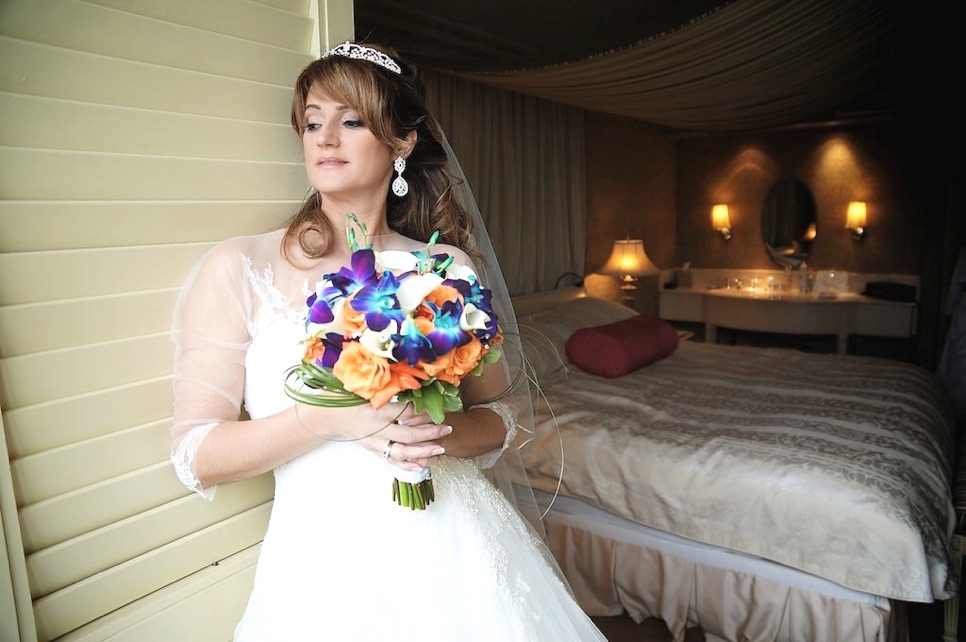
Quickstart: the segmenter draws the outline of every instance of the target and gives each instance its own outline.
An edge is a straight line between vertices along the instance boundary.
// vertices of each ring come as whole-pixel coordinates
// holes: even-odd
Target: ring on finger
[[[390,439],[384,449],[383,454],[384,459],[388,461],[391,455],[392,448],[395,443],[397,443]]]

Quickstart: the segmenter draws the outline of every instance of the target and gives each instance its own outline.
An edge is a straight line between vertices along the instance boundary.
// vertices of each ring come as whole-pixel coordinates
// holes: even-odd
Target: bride
[[[528,391],[509,298],[476,206],[434,118],[426,111],[422,86],[413,66],[381,48],[345,42],[306,67],[296,83],[291,120],[301,139],[311,193],[285,228],[260,235],[228,239],[207,252],[186,279],[171,331],[176,347],[171,460],[181,481],[212,501],[217,485],[275,471],[275,498],[247,608],[236,630],[234,641],[446,641],[583,642],[606,639],[577,605],[542,539],[539,518],[526,520],[522,512],[534,508],[516,450],[531,422]],[[307,305],[321,279],[350,265],[354,247],[344,228],[350,214],[365,232],[362,244],[377,253],[424,253],[434,231],[440,235],[432,253],[450,256],[493,294],[493,313],[503,334],[502,357],[458,384],[463,408],[434,421],[411,402],[327,407],[293,401],[283,384],[286,372],[303,359]],[[395,477],[430,473],[434,502],[418,510],[400,507],[390,492]]]

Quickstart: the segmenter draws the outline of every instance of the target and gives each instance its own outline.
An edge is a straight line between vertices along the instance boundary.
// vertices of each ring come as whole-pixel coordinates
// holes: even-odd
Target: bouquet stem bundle
[[[392,489],[393,500],[397,502],[400,506],[408,507],[414,510],[424,510],[435,498],[434,488],[431,477],[415,484],[401,481],[397,479],[393,480]]]

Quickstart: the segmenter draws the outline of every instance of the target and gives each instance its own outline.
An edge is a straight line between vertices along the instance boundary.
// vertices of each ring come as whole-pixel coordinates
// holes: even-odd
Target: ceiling
[[[672,34],[723,8],[738,5],[768,7],[769,0],[471,0],[354,0],[356,39],[389,45],[422,67],[457,73],[484,72],[483,83],[490,72],[529,71],[587,59],[647,41],[659,42],[657,36]],[[849,119],[879,119],[893,116],[905,102],[906,82],[903,65],[888,66],[889,72],[857,97],[853,90],[846,104],[827,103],[822,109],[835,105],[810,120]],[[880,37],[874,48],[861,56],[870,65],[887,66],[880,62],[892,44]],[[623,114],[660,125],[667,125],[650,111]],[[819,51],[833,51],[841,41],[827,41],[816,44]],[[835,74],[824,68],[818,82],[834,84]],[[830,12],[821,0],[811,1],[817,13]],[[878,9],[860,9],[870,14],[890,4],[891,0],[880,0]],[[855,51],[843,65],[857,65]],[[809,73],[806,60],[795,73]],[[839,87],[842,96],[848,93],[847,87]],[[512,89],[531,94],[526,87]],[[554,100],[555,96],[532,94]],[[641,94],[646,103],[651,94]],[[909,41],[895,42],[895,48]],[[850,4],[861,6],[864,0]],[[730,84],[732,77],[722,77]]]
[[[731,0],[477,0],[424,0],[417,3],[410,0],[354,0],[356,38],[391,45],[418,64],[436,69],[462,71],[499,71],[545,65],[575,60],[631,44],[685,24],[690,20],[723,5],[729,4]]]

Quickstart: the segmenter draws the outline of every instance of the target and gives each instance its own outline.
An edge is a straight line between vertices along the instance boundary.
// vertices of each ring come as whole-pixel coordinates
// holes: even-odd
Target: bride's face
[[[307,96],[304,118],[306,125],[302,138],[305,167],[310,184],[324,196],[332,198],[385,198],[393,170],[392,166],[393,154],[389,146],[377,139],[363,122],[357,111],[334,101],[314,89]]]

